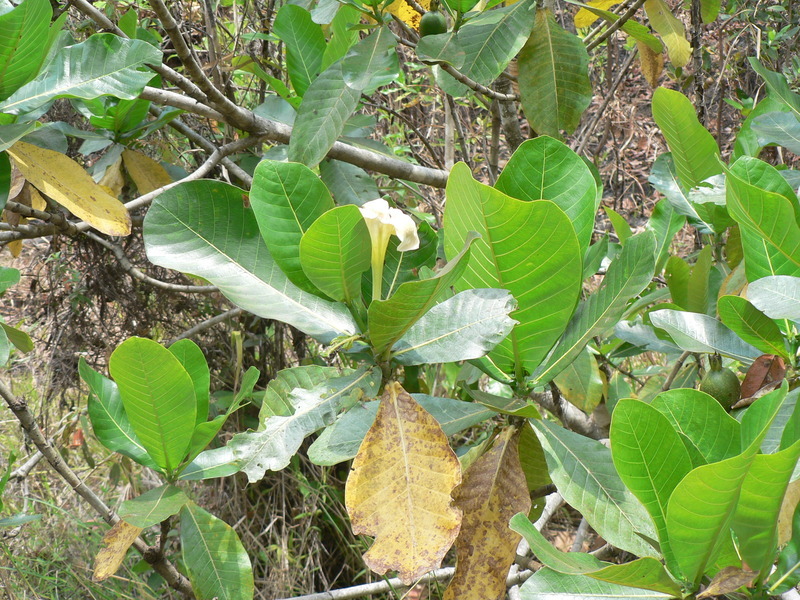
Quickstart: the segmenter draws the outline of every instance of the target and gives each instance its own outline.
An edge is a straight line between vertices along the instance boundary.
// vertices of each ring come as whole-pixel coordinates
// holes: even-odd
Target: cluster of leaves
[[[262,121],[290,135],[254,168],[250,189],[190,176],[172,186],[164,168],[129,147],[180,115],[152,107],[162,80],[144,65],[162,66],[157,29],[139,27],[134,10],[118,20],[123,36],[97,33],[75,44],[45,0],[26,0],[14,8],[0,2],[0,25],[12,33],[0,46],[4,76],[0,89],[0,204],[24,205],[35,218],[49,208],[41,193],[83,222],[63,226],[121,237],[133,231],[128,208],[119,200],[127,175],[151,204],[141,228],[149,262],[205,279],[235,305],[261,317],[288,323],[338,354],[341,367],[302,365],[281,371],[263,393],[254,393],[258,370],[247,371],[227,412],[209,419],[210,372],[201,348],[185,339],[166,348],[155,341],[132,337],[116,348],[109,361],[111,380],[82,362],[79,373],[90,389],[88,411],[96,437],[107,447],[160,474],[165,484],[125,503],[98,556],[95,577],[111,577],[140,533],[160,523],[163,538],[173,517],[179,514],[182,563],[198,597],[251,598],[254,586],[251,563],[234,529],[193,503],[179,482],[246,474],[251,483],[287,466],[310,435],[309,459],[324,466],[354,460],[345,496],[354,531],[376,537],[364,560],[375,573],[394,571],[408,584],[439,565],[454,544],[459,562],[445,597],[499,597],[522,535],[546,566],[520,588],[524,597],[578,590],[584,597],[683,597],[711,580],[707,593],[773,594],[797,584],[800,517],[795,509],[800,410],[783,376],[794,377],[800,345],[800,211],[797,174],[757,159],[766,143],[797,151],[800,100],[783,77],[752,61],[771,91],[743,123],[729,165],[683,93],[659,87],[653,95],[652,113],[670,148],[652,165],[651,182],[661,194],[644,231],[635,234],[621,216],[608,209],[618,242],[592,236],[603,190],[595,169],[560,140],[574,130],[591,98],[586,45],[531,0],[510,3],[444,2],[453,30],[416,38],[419,14],[406,3],[319,2],[311,9],[293,3],[280,7],[267,37],[286,45],[286,82],[274,77],[254,61],[239,56],[233,68],[262,80],[274,94],[239,123]],[[486,94],[516,56],[520,101],[536,138],[519,145],[492,187],[476,180],[467,164],[457,163],[446,176],[447,202],[439,232],[430,216],[417,212],[419,248],[404,251],[396,238],[379,248],[364,206],[380,196],[376,182],[359,166],[325,157],[386,152],[358,111],[364,96],[402,77],[397,44],[410,45],[450,96]],[[607,11],[617,2],[590,2],[575,15],[579,28],[600,19],[636,40],[648,80],[658,82],[664,44],[674,68],[686,66],[692,54],[683,26],[663,0],[646,0],[643,7],[652,27]],[[554,551],[528,520],[541,511],[528,492],[551,482],[606,541],[640,558],[620,565]],[[735,367],[780,360],[781,374],[749,368],[750,384],[733,419],[713,398],[692,389],[698,368],[679,370],[688,354],[717,353]],[[618,375],[607,381],[598,364],[637,356],[661,351],[676,365],[668,381],[656,375],[638,390]],[[419,367],[460,362],[464,393],[456,399],[417,393]],[[258,427],[207,451],[228,416],[246,401],[259,405]],[[65,96],[98,132],[37,122],[54,99]],[[669,253],[672,238],[688,221],[708,242],[691,263]],[[490,420],[503,424],[457,458],[446,436]],[[611,448],[559,425],[543,408],[569,426],[599,427],[592,414],[611,411]],[[83,138],[82,153],[105,152],[90,174],[64,155],[64,135]],[[26,334],[1,324],[0,362],[7,362],[10,344],[29,350]],[[703,22],[715,20],[720,3],[700,2]],[[3,286],[13,285],[20,273],[2,269]]]

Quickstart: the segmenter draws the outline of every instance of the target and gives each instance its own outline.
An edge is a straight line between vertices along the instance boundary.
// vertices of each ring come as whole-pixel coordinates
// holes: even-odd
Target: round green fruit
[[[727,410],[740,399],[741,386],[740,382],[736,374],[732,370],[722,367],[720,355],[713,355],[709,358],[711,367],[709,371],[701,381],[699,389],[713,397]]]
[[[447,21],[445,16],[441,13],[437,11],[427,11],[421,18],[419,28],[419,34],[421,38],[430,35],[435,35],[445,33],[447,32]]]

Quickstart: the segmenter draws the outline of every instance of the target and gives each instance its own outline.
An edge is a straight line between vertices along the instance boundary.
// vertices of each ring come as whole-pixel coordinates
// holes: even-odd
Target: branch
[[[110,525],[116,524],[120,519],[118,515],[105,504],[103,500],[87,487],[63,459],[57,449],[48,442],[29,410],[24,400],[16,398],[8,387],[0,380],[0,394],[19,421],[23,429],[37,448],[47,460],[55,471]],[[173,565],[162,556],[154,556],[148,545],[141,538],[137,538],[132,545],[148,559],[152,560],[151,565],[167,582],[171,587],[189,597],[194,597],[190,583]]]
[[[590,43],[586,47],[587,52],[592,50],[602,43],[622,27],[628,20],[632,18],[635,13],[645,2],[645,0],[636,0],[631,7],[610,26],[603,33]]]
[[[177,337],[169,341],[168,346],[180,340],[190,338],[215,325],[230,318],[238,316],[244,312],[244,310],[240,308],[234,308],[220,314],[205,320],[177,336]]]
[[[221,113],[198,101],[190,97],[178,93],[149,86],[146,86],[143,90],[139,97],[145,100],[149,100],[158,104],[170,106],[195,114],[221,122],[225,121],[225,117]]]
[[[596,440],[607,438],[607,433],[589,416],[563,398],[558,392],[556,387],[552,386],[550,392],[531,394],[531,398],[539,405],[560,419],[565,427],[577,433]]]

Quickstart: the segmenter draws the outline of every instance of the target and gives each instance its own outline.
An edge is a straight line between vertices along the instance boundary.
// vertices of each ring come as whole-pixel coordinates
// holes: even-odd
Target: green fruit
[[[427,11],[421,18],[419,28],[419,33],[420,37],[424,37],[430,35],[442,34],[447,32],[447,21],[445,16],[441,13],[437,11]]]
[[[721,364],[721,357],[718,355],[709,356],[711,368],[702,380],[699,387],[700,391],[707,393],[713,397],[727,410],[740,398],[741,384],[736,374],[731,370],[727,368],[723,368]]]

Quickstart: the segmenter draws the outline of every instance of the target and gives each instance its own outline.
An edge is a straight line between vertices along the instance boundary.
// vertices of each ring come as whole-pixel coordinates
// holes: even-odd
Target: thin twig
[[[53,468],[70,486],[80,496],[110,525],[116,524],[121,519],[105,502],[80,479],[64,460],[56,448],[47,440],[24,401],[16,397],[10,389],[0,379],[0,394],[19,421],[23,429],[37,448],[44,456]],[[169,586],[189,597],[194,597],[190,582],[167,560],[153,551],[141,538],[137,538],[132,545],[143,554],[153,567],[167,582]]]
[[[225,320],[238,316],[244,312],[242,308],[235,308],[205,320],[179,335],[168,343],[170,344],[180,340],[190,338],[207,329]]]
[[[615,22],[611,25],[599,36],[587,45],[586,50],[591,51],[607,39],[622,27],[635,13],[645,2],[645,0],[636,0],[632,6]]]
[[[683,365],[685,361],[688,357],[692,355],[692,352],[684,351],[679,357],[676,362],[664,383],[662,386],[662,391],[668,391]]]

